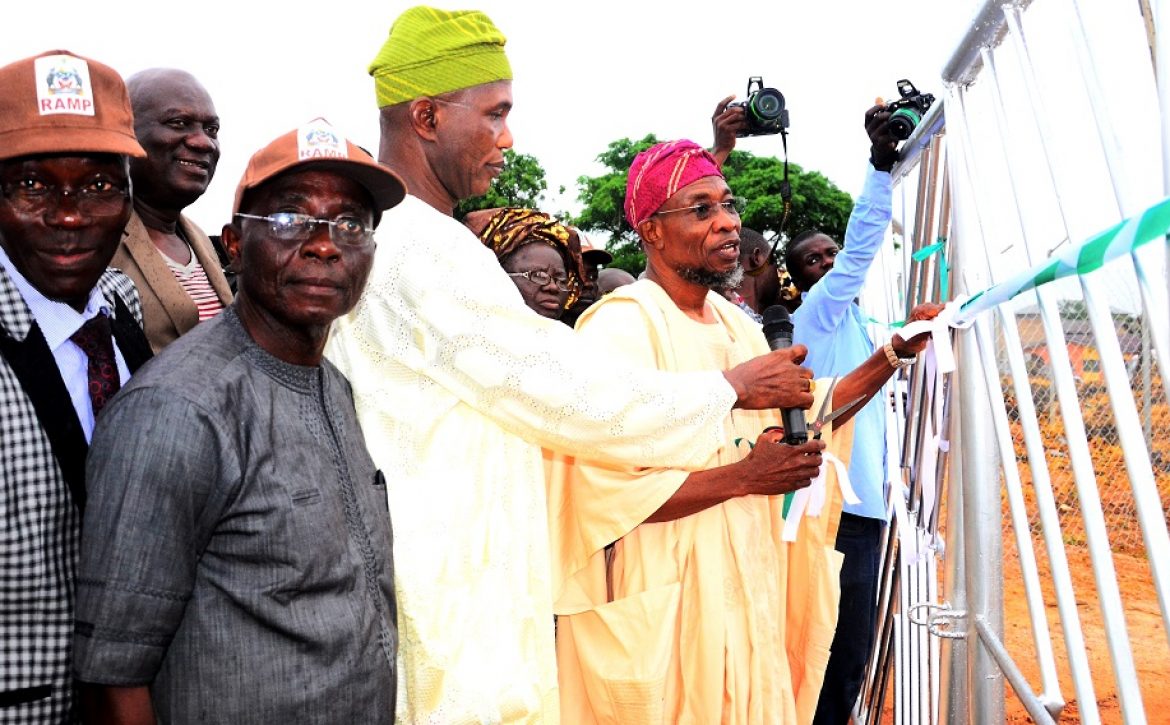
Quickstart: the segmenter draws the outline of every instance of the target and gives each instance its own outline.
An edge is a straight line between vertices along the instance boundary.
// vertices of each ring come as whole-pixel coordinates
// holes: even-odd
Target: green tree
[[[624,138],[610,143],[607,149],[596,159],[610,170],[598,177],[578,177],[578,200],[584,205],[580,214],[572,220],[575,225],[589,232],[605,232],[611,237],[607,247],[615,259],[610,266],[621,268],[635,275],[639,274],[645,266],[645,257],[636,234],[625,220],[624,209],[626,179],[628,171],[638,153],[658,143],[658,139],[652,133],[637,141]]]
[[[520,207],[540,209],[544,199],[544,194],[548,188],[545,170],[534,156],[515,152],[511,149],[504,150],[505,166],[500,176],[495,179],[485,195],[461,201],[454,210],[454,217],[461,220],[469,211],[500,207]]]
[[[797,164],[789,163],[789,181],[792,193],[790,215],[782,231],[784,204],[780,193],[784,176],[783,161],[774,157],[759,157],[747,152],[733,151],[723,167],[728,184],[736,195],[744,197],[748,203],[743,216],[743,225],[756,230],[771,239],[782,232],[786,239],[811,229],[817,229],[840,241],[844,239],[845,230],[853,204],[851,196],[837,187],[826,177],[818,171],[806,171]]]
[[[612,142],[597,159],[609,170],[598,177],[581,176],[578,180],[578,199],[583,205],[582,211],[572,222],[589,232],[606,232],[610,237],[608,248],[615,258],[612,265],[636,274],[644,268],[645,258],[636,234],[624,219],[625,188],[627,172],[637,154],[659,141],[652,133],[637,141],[625,138]],[[735,194],[748,200],[742,223],[772,238],[781,233],[784,205],[779,191],[783,180],[783,161],[774,157],[758,157],[749,152],[733,151],[723,169],[728,183]],[[789,164],[789,180],[792,191],[791,210],[788,221],[783,231],[786,238],[815,227],[839,240],[843,239],[852,204],[851,197],[818,172],[804,170],[796,164]]]

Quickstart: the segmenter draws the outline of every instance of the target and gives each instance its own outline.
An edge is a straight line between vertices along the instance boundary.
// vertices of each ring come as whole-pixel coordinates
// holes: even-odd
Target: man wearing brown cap
[[[371,68],[381,115],[380,161],[403,177],[411,193],[385,219],[369,285],[356,310],[337,321],[326,355],[350,378],[363,431],[380,468],[386,472],[397,533],[395,559],[401,636],[399,718],[404,722],[556,722],[558,710],[551,604],[562,578],[549,568],[548,516],[541,447],[624,464],[687,466],[701,462],[721,443],[722,419],[731,408],[809,407],[808,372],[795,365],[787,351],[756,358],[726,372],[668,373],[621,368],[578,339],[564,324],[534,314],[488,248],[451,215],[458,200],[484,194],[503,166],[503,151],[513,143],[506,119],[512,106],[511,70],[503,50],[504,36],[483,13],[416,7],[401,14]]]
[[[142,301],[146,333],[155,353],[198,324],[218,314],[231,301],[232,293],[209,237],[191,220],[181,213],[203,195],[214,176],[219,157],[219,117],[208,91],[188,72],[176,69],[156,68],[136,73],[126,81],[135,115],[135,133],[148,156],[131,163],[131,175],[135,190],[134,211],[125,229],[123,239],[111,264],[133,279]]]
[[[151,353],[141,330],[141,308],[133,284],[122,274],[106,270],[131,208],[127,157],[144,155],[133,134],[131,109],[122,79],[109,66],[62,51],[52,51],[0,67],[0,510],[4,510],[0,544],[0,722],[57,723],[73,720],[70,644],[73,625],[73,592],[81,517],[85,502],[84,460],[96,417],[107,401]]]
[[[252,157],[235,196],[232,222],[223,228],[223,240],[241,270],[234,305],[170,345],[126,387],[101,420],[87,468],[91,506],[86,510],[79,579],[74,668],[87,708],[102,722],[234,723],[391,723],[394,711],[396,631],[390,525],[383,478],[364,447],[347,380],[321,356],[332,320],[354,307],[369,273],[374,251],[373,231],[382,213],[403,199],[402,182],[320,118],[275,140]]]
[[[561,318],[562,322],[573,327],[582,313],[602,295],[598,282],[602,266],[612,263],[613,259],[612,255],[603,248],[595,246],[589,236],[578,230],[581,242],[581,254],[584,271],[584,278],[582,282],[582,292]]]

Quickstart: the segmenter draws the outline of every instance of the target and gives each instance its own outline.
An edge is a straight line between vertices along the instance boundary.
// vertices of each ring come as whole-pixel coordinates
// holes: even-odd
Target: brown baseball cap
[[[357,182],[371,194],[378,212],[391,208],[403,200],[406,192],[405,185],[397,175],[377,162],[367,151],[343,137],[324,118],[316,118],[306,124],[275,139],[251,157],[235,194],[232,210],[233,214],[238,213],[245,193],[271,179],[294,168],[303,166],[336,172]]]
[[[587,264],[596,265],[604,265],[612,263],[613,259],[612,255],[603,248],[596,247],[591,240],[585,233],[578,229],[577,231],[580,241],[580,245],[583,259]]]
[[[109,66],[64,50],[53,50],[0,67],[0,160],[46,153],[112,153],[143,158],[146,154],[135,138],[132,110],[125,84],[120,75]]]

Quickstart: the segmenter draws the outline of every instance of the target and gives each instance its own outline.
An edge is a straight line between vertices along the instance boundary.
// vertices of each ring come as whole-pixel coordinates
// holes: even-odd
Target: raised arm
[[[839,407],[858,397],[864,397],[864,402],[854,407],[833,422],[839,427],[849,420],[877,394],[898,369],[892,365],[883,346],[873,353],[867,360],[841,379],[834,391],[833,407]],[[929,339],[929,333],[922,333],[907,340],[896,334],[891,338],[890,345],[896,357],[902,359],[912,358],[924,349]],[[925,303],[914,307],[908,321],[933,319],[944,309],[943,304]]]
[[[734,106],[728,109],[728,105],[736,97],[732,95],[723,99],[717,104],[712,119],[712,125],[714,141],[711,153],[719,165],[722,166],[736,146],[737,132],[746,126],[745,111],[742,106]]]
[[[882,170],[869,166],[863,191],[856,200],[847,225],[843,249],[837,256],[832,269],[808,290],[801,305],[793,315],[803,340],[811,340],[820,335],[834,333],[864,285],[868,271],[880,247],[891,218],[892,186],[889,170],[897,156],[893,146],[896,142],[887,132],[889,114],[880,106],[873,106],[865,114],[866,129],[871,141],[871,159],[883,166]]]

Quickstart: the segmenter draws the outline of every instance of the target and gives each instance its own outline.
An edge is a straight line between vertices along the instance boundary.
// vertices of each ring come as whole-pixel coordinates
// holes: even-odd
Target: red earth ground
[[[1130,643],[1134,656],[1146,719],[1150,723],[1170,723],[1170,644],[1163,628],[1151,571],[1146,558],[1116,552],[1113,558],[1122,597]],[[1101,722],[1106,723],[1123,723],[1087,547],[1069,546],[1067,551]],[[1005,644],[1034,691],[1040,689],[1041,683],[1032,643],[1029,615],[1013,539],[1008,535],[1004,541],[1004,600]],[[1061,692],[1067,703],[1059,723],[1080,723],[1079,710],[1064,650],[1063,637],[1046,560],[1041,549],[1038,553],[1040,573],[1050,631],[1053,640]],[[1006,723],[1033,723],[1020,701],[1006,684]],[[887,697],[882,723],[894,723],[892,703]]]
[[[1163,627],[1149,563],[1144,557],[1114,553],[1114,563],[1122,596],[1126,622],[1147,721],[1151,723],[1170,723],[1170,643]],[[1068,557],[1100,715],[1102,723],[1122,723],[1122,719],[1088,552],[1085,547],[1068,547]],[[1034,660],[1028,614],[1017,560],[1014,556],[1006,558],[1004,569],[1005,581],[1005,643],[1034,689],[1040,686],[1039,672]],[[1048,580],[1045,560],[1041,560],[1041,578],[1051,634],[1054,642],[1062,694],[1068,703],[1059,722],[1080,723],[1074,689],[1064,653],[1063,637],[1051,584]],[[1017,698],[1009,692],[1006,705],[1008,723],[1032,722]]]

